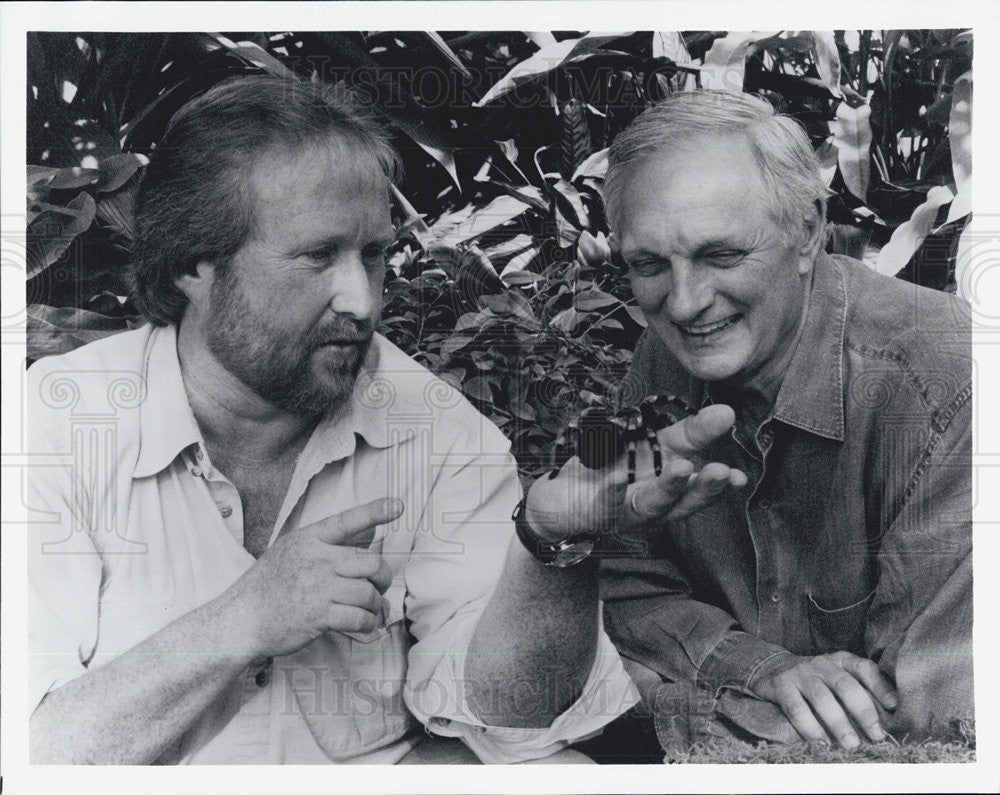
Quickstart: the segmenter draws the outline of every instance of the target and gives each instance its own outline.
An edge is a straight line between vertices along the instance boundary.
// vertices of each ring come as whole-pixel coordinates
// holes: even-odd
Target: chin
[[[731,380],[741,372],[740,363],[729,361],[719,361],[692,359],[688,357],[680,357],[681,364],[688,373],[699,380],[709,382],[718,382]]]

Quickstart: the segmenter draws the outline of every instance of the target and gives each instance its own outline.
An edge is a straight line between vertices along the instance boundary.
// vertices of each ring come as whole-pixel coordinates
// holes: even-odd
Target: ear
[[[189,303],[192,307],[199,308],[208,305],[210,291],[215,278],[215,265],[207,261],[201,261],[196,266],[194,274],[184,274],[178,277],[174,281],[175,286],[187,296]]]
[[[801,276],[807,275],[812,269],[819,255],[825,244],[826,230],[824,207],[820,200],[816,200],[813,205],[812,210],[804,220],[804,235],[798,251],[799,257],[798,269]]]

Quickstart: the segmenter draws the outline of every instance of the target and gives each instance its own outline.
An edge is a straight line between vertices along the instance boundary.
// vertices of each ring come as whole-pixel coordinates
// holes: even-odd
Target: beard
[[[373,328],[371,321],[338,316],[303,333],[284,328],[274,319],[255,311],[241,290],[238,281],[227,267],[216,279],[211,288],[207,334],[207,345],[221,365],[267,402],[290,413],[305,415],[319,415],[337,406],[349,396],[372,342]],[[337,342],[347,348],[327,347]]]

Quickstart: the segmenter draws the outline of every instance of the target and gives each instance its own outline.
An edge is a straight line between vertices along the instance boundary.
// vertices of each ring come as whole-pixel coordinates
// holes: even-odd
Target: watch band
[[[537,559],[546,565],[563,568],[578,564],[589,556],[596,545],[597,536],[584,536],[569,538],[554,542],[548,541],[537,535],[525,518],[527,498],[526,495],[517,505],[512,516],[517,536],[525,548]]]

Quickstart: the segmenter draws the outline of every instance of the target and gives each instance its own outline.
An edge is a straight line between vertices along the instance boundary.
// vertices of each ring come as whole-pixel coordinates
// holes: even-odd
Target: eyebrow
[[[705,241],[699,245],[695,252],[699,256],[716,249],[738,249],[742,250],[745,246],[734,238],[726,237],[720,237]]]
[[[335,234],[331,234],[311,241],[298,247],[301,252],[341,245],[345,242],[345,236]],[[396,230],[392,227],[386,227],[365,243],[365,245],[377,244],[386,247],[392,244],[396,238]]]

